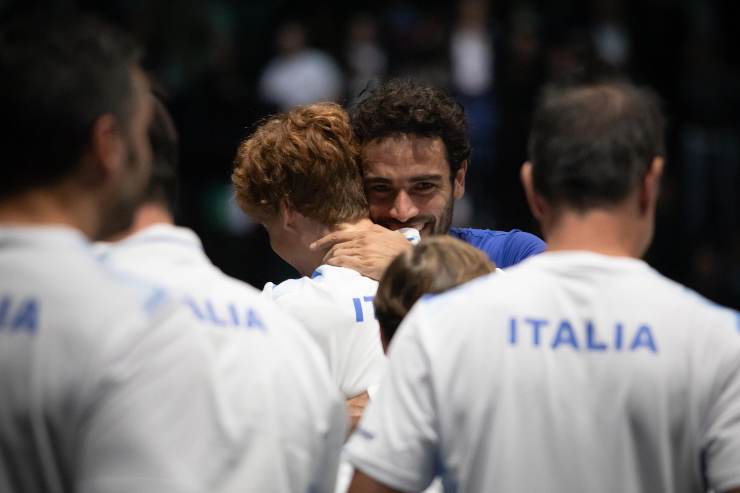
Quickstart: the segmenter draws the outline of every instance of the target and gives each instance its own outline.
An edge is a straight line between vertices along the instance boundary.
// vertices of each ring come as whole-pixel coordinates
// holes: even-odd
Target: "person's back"
[[[273,425],[271,408],[306,404],[290,394],[268,408],[248,394],[234,391],[240,351],[260,344],[250,331],[235,332],[222,344],[162,288],[105,266],[94,255],[89,239],[107,238],[128,228],[151,175],[151,151],[147,136],[152,114],[151,89],[137,61],[137,49],[122,35],[92,19],[51,16],[20,19],[0,30],[0,118],[4,124],[0,139],[4,154],[3,178],[0,182],[0,395],[0,490],[16,492],[197,492],[331,490],[337,450],[343,434],[321,429],[321,442],[308,449],[289,449],[281,458],[286,463],[305,465],[299,482],[279,474],[266,481],[256,476],[276,458],[262,441],[250,441],[249,430]],[[315,383],[307,374],[275,363],[256,385],[257,389],[303,382],[302,388]],[[308,409],[305,415],[279,427],[289,433],[317,414]],[[272,321],[265,316],[260,336],[272,340]],[[328,473],[320,476],[326,451],[334,451]],[[287,444],[278,432],[270,443],[277,449]],[[258,454],[245,454],[249,447],[261,447]],[[316,368],[324,363],[314,349]],[[326,374],[323,388],[333,389]],[[333,410],[342,411],[335,396]],[[337,434],[337,444],[328,443]]]
[[[641,261],[582,252],[542,254],[500,275],[478,280],[445,295],[423,302],[414,324],[396,337],[407,337],[431,361],[440,363],[429,370],[433,395],[446,396],[447,405],[437,407],[440,436],[455,436],[440,447],[447,481],[463,491],[589,491],[678,492],[703,491],[705,473],[718,492],[735,484],[730,472],[740,458],[740,450],[723,436],[740,433],[733,421],[740,412],[740,385],[731,382],[740,370],[740,342],[737,313],[719,307],[663,277]],[[705,452],[709,469],[703,470],[699,451]],[[465,358],[466,365],[453,364]]]
[[[126,489],[149,492],[153,482],[157,490],[184,491],[208,483],[218,472],[219,457],[203,454],[204,446],[191,441],[219,436],[221,423],[209,421],[211,392],[202,392],[202,368],[208,354],[198,346],[206,344],[202,335],[185,333],[187,313],[174,311],[164,292],[142,283],[129,283],[100,267],[84,237],[76,231],[61,227],[0,227],[0,268],[3,295],[0,301],[0,387],[4,397],[0,412],[0,491],[104,491]],[[182,425],[165,422],[170,406],[182,407]],[[177,482],[166,483],[163,470],[178,478]],[[158,399],[170,400],[156,413]],[[174,459],[171,451],[176,450],[183,456]],[[192,387],[189,395],[177,390]],[[189,469],[199,462],[200,470]]]
[[[289,280],[275,286],[269,283],[265,286],[265,295],[273,300],[284,310],[301,322],[309,330],[327,358],[334,382],[346,398],[354,397],[380,382],[385,366],[385,358],[381,351],[379,329],[374,313],[373,301],[379,282],[363,276],[354,270],[326,265],[322,265],[315,270],[311,277]]]
[[[103,268],[94,256],[88,240],[124,230],[150,172],[147,133],[151,112],[150,87],[137,61],[137,50],[124,36],[89,18],[34,17],[16,20],[0,29],[0,117],[4,124],[0,139],[4,154],[0,196],[0,390],[0,490],[17,492],[224,491],[223,484],[242,471],[232,467],[229,429],[214,405],[223,395],[204,333],[196,328],[187,312],[169,299],[166,293],[143,282],[129,282]]]
[[[229,425],[225,433],[234,448],[232,462],[241,473],[225,479],[232,490],[284,492],[303,491],[312,488],[316,491],[331,491],[346,425],[343,403],[331,380],[324,358],[304,328],[263,298],[260,291],[241,281],[227,276],[207,258],[200,240],[193,231],[173,224],[173,212],[176,206],[177,174],[177,136],[175,128],[163,104],[157,102],[153,122],[149,131],[153,154],[153,173],[143,202],[137,210],[131,232],[123,240],[98,246],[98,256],[108,268],[164,287],[187,307],[192,319],[199,321],[196,329],[205,333],[211,345],[214,366],[223,370],[215,384],[225,391],[217,408],[222,420]]]
[[[739,491],[740,483],[740,321],[737,313],[715,305],[663,277],[639,260],[651,242],[664,151],[663,118],[656,100],[648,91],[623,83],[606,83],[547,91],[534,116],[529,152],[531,161],[523,165],[521,175],[531,210],[542,225],[549,251],[525,261],[501,275],[486,277],[417,304],[402,324],[390,352],[389,373],[346,449],[357,470],[351,492],[382,492],[420,489],[439,467],[452,491],[659,492]]]
[[[265,287],[265,295],[275,300],[279,306],[304,323],[320,346],[330,366],[332,376],[346,398],[355,397],[378,383],[385,367],[378,326],[374,317],[372,303],[378,282],[362,276],[355,270],[324,265],[323,258],[326,252],[312,250],[309,245],[329,231],[363,231],[372,226],[368,218],[367,201],[363,192],[359,164],[359,151],[353,138],[348,116],[337,104],[318,103],[299,107],[266,119],[239,147],[232,176],[238,202],[242,209],[267,228],[272,249],[304,277]]]
[[[105,249],[101,256],[103,263],[112,269],[164,287],[186,305],[192,317],[199,321],[213,347],[214,363],[225,370],[218,378],[228,402],[219,408],[224,420],[234,425],[229,434],[238,444],[239,457],[232,458],[244,473],[242,477],[232,479],[234,489],[238,489],[240,482],[251,491],[300,491],[312,486],[318,491],[330,491],[345,433],[344,407],[329,374],[324,358],[304,328],[265,299],[258,290],[241,281],[228,277],[208,260],[196,235],[187,229],[165,224],[157,224],[144,229]]]

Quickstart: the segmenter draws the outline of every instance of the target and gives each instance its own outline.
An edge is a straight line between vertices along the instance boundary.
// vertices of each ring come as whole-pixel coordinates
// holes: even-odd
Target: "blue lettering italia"
[[[578,342],[572,326],[567,320],[563,320],[559,325],[555,336],[552,342],[551,347],[555,349],[562,345],[568,344],[574,349],[578,350],[579,348]]]
[[[548,320],[529,318],[523,320],[531,326],[532,340],[532,344],[535,346],[540,346],[540,341],[541,327],[547,324]]]
[[[16,300],[8,296],[0,298],[0,330],[5,329],[9,329],[13,332],[22,332],[35,333],[39,325],[40,312],[38,299],[30,298]]]
[[[185,297],[182,301],[190,310],[193,315],[199,320],[207,324],[222,327],[238,327],[263,331],[267,330],[267,328],[258,312],[253,307],[246,307],[233,303],[222,304],[208,299],[201,301],[197,301],[189,297]]]
[[[594,353],[611,351],[624,352],[632,352],[645,351],[657,354],[658,348],[652,328],[647,324],[639,324],[630,326],[620,321],[598,326],[591,319],[577,322],[565,319],[553,321],[544,318],[524,317],[522,319],[510,318],[506,335],[507,345],[514,346],[549,347],[553,350],[561,350],[565,348],[576,351],[594,352]]]

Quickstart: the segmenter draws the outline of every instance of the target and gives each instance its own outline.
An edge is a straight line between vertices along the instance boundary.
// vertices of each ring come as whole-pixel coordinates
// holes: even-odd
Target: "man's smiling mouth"
[[[394,221],[392,222],[388,222],[382,225],[391,230],[396,231],[403,228],[413,228],[419,231],[420,235],[423,237],[431,234],[433,227],[433,221],[401,223]]]

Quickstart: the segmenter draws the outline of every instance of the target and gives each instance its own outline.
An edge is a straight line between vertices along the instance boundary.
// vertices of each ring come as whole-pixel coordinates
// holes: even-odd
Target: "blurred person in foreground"
[[[506,275],[487,276],[452,291],[419,301],[402,324],[392,344],[388,374],[344,451],[357,470],[350,492],[420,491],[441,470],[446,491],[671,492],[740,491],[740,316],[667,279],[640,260],[651,240],[664,152],[664,119],[653,95],[626,83],[605,83],[546,92],[535,114],[529,148],[530,161],[523,165],[521,175],[531,209],[541,225],[550,250],[507,271]]]
[[[88,240],[108,236],[128,227],[150,175],[150,148],[147,135],[152,109],[149,84],[139,64],[138,48],[124,36],[90,18],[56,16],[15,19],[0,28],[0,145],[3,150],[3,177],[0,181],[0,380],[0,492],[222,492],[235,471],[226,427],[232,425],[219,419],[217,404],[224,398],[208,340],[186,311],[156,287],[120,276],[99,264]]]
[[[499,268],[505,269],[530,256],[544,251],[546,245],[534,235],[517,230],[503,231],[451,227],[455,200],[461,199],[465,192],[465,180],[471,154],[466,117],[462,106],[441,90],[409,80],[400,79],[386,82],[365,95],[350,110],[353,132],[361,147],[361,161],[365,192],[369,203],[370,217],[377,226],[362,232],[337,230],[322,238],[312,246],[317,250],[330,248],[325,259],[328,264],[352,268],[377,280],[394,257],[410,246],[403,236],[393,231],[406,228],[415,228],[423,239],[431,235],[448,234],[483,250]]]
[[[347,400],[359,396],[378,384],[385,369],[385,361],[372,303],[378,283],[352,269],[325,265],[322,261],[325,252],[310,250],[309,245],[319,238],[340,228],[352,231],[365,231],[371,226],[358,163],[359,155],[346,112],[335,103],[317,103],[298,107],[267,119],[239,146],[232,175],[237,201],[244,212],[266,227],[273,251],[304,276],[277,284],[267,283],[263,293],[306,326],[325,354],[335,383]]]
[[[142,201],[135,213],[133,224],[123,239],[102,249],[101,258],[109,267],[165,287],[184,303],[200,325],[196,330],[206,331],[213,344],[213,364],[228,370],[219,375],[219,385],[225,393],[216,408],[221,422],[229,424],[223,429],[224,447],[232,447],[233,467],[240,473],[224,479],[230,490],[283,492],[308,491],[333,491],[340,450],[345,438],[346,418],[343,402],[331,379],[323,356],[304,328],[262,297],[260,291],[245,283],[227,276],[207,259],[199,238],[192,230],[174,225],[174,212],[176,208],[178,145],[176,129],[164,105],[156,99],[152,124],[149,130],[153,158],[152,175]]]

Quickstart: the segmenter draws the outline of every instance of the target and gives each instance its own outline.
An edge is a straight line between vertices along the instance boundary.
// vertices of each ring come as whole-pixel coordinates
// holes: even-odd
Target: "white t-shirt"
[[[222,486],[232,478],[234,424],[223,420],[218,405],[225,396],[212,363],[210,346],[203,330],[195,330],[191,315],[163,291],[143,282],[127,281],[105,269],[95,257],[88,242],[78,231],[64,227],[0,227],[0,451],[0,492],[179,492],[230,491]]]
[[[160,223],[101,250],[100,257],[110,268],[159,283],[180,298],[199,322],[198,330],[208,335],[213,348],[212,358],[217,371],[218,385],[225,391],[218,402],[212,402],[235,444],[231,458],[240,471],[231,481],[230,490],[262,492],[332,491],[346,426],[344,403],[332,382],[323,356],[304,328],[262,296],[261,292],[245,283],[226,276],[205,257],[200,241],[191,230]]]
[[[343,395],[347,398],[353,397],[378,384],[385,370],[386,362],[380,339],[379,326],[374,314],[373,301],[379,283],[350,269],[326,265],[322,265],[309,277],[286,281],[276,286],[270,282],[264,287],[264,294],[304,324],[318,343],[328,362],[333,379]]]
[[[406,491],[421,491],[439,471],[449,491],[658,492],[698,492],[710,488],[720,492],[740,485],[740,319],[736,312],[712,304],[682,286],[664,278],[642,261],[580,252],[560,252],[535,256],[499,275],[486,276],[438,296],[425,298],[412,309],[391,344],[389,370],[345,452],[354,466],[387,485]]]

